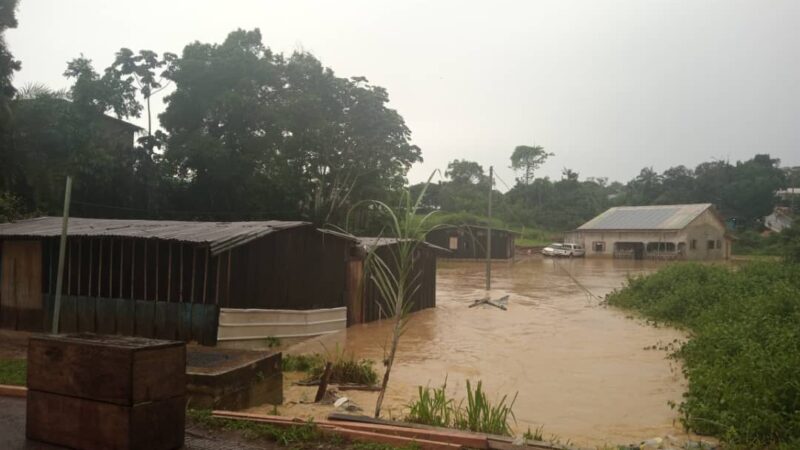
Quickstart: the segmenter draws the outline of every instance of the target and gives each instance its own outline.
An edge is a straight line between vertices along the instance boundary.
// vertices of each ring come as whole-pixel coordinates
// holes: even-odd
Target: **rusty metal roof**
[[[304,226],[310,226],[310,222],[292,221],[253,221],[231,222],[208,222],[110,219],[69,218],[68,236],[105,237],[155,239],[204,244],[208,244],[212,253],[216,254],[226,251],[277,231]],[[61,235],[62,217],[40,217],[9,223],[0,224],[0,237],[55,237]]]
[[[683,229],[702,213],[713,206],[709,203],[701,204],[665,205],[613,207],[579,227],[578,230],[677,230]]]

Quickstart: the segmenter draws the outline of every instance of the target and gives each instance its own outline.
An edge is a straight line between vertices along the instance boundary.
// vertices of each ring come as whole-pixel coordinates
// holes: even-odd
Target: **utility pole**
[[[62,230],[60,243],[56,287],[53,316],[52,329],[53,335],[59,332],[61,297],[63,282],[63,272],[66,249],[68,226],[69,211],[72,186],[72,177],[67,175],[63,211]]]
[[[491,291],[491,250],[492,248],[491,243],[492,227],[491,223],[492,215],[492,200],[493,178],[493,166],[489,166],[489,182],[488,205],[488,221],[487,228],[486,251],[486,290]]]

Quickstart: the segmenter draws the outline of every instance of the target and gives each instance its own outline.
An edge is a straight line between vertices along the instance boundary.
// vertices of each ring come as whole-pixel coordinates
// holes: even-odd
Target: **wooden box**
[[[32,337],[29,342],[28,364],[27,436],[32,439],[79,449],[173,449],[183,446],[186,395],[185,362],[185,343],[129,337],[78,334]]]

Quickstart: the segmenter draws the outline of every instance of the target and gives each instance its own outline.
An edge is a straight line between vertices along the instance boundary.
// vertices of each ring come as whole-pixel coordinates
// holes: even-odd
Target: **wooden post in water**
[[[486,252],[486,290],[491,291],[491,241],[492,227],[491,223],[492,213],[492,199],[493,177],[493,166],[490,166],[489,171],[489,183],[488,206],[488,222],[487,227]]]
[[[63,271],[66,248],[68,229],[69,208],[70,204],[72,185],[72,178],[67,175],[63,211],[62,230],[59,251],[58,267],[54,305],[52,328],[52,333],[57,334],[59,330],[61,300],[61,294],[63,282]]]

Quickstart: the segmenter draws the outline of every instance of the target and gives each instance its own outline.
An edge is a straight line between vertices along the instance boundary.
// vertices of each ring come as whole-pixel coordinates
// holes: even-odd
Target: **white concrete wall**
[[[313,337],[337,332],[346,328],[347,322],[347,311],[345,307],[327,309],[301,310],[244,309],[221,308],[218,330],[218,345],[227,347],[250,348],[257,348],[266,346],[271,337],[279,339],[283,345],[295,343]]]
[[[673,231],[662,232],[656,231],[576,231],[567,235],[566,241],[583,245],[586,250],[586,257],[613,257],[615,244],[619,242],[640,242],[645,245],[652,242],[673,242],[677,247],[682,242],[683,253],[682,258],[692,260],[708,260],[729,258],[730,254],[730,241],[725,238],[725,227],[709,209],[700,215],[685,228],[677,232]],[[595,251],[594,242],[605,242],[605,251]],[[714,249],[708,249],[708,240],[715,241]],[[696,244],[695,249],[690,248],[692,239]],[[720,248],[716,247],[719,240]],[[645,252],[646,259],[649,253]]]

